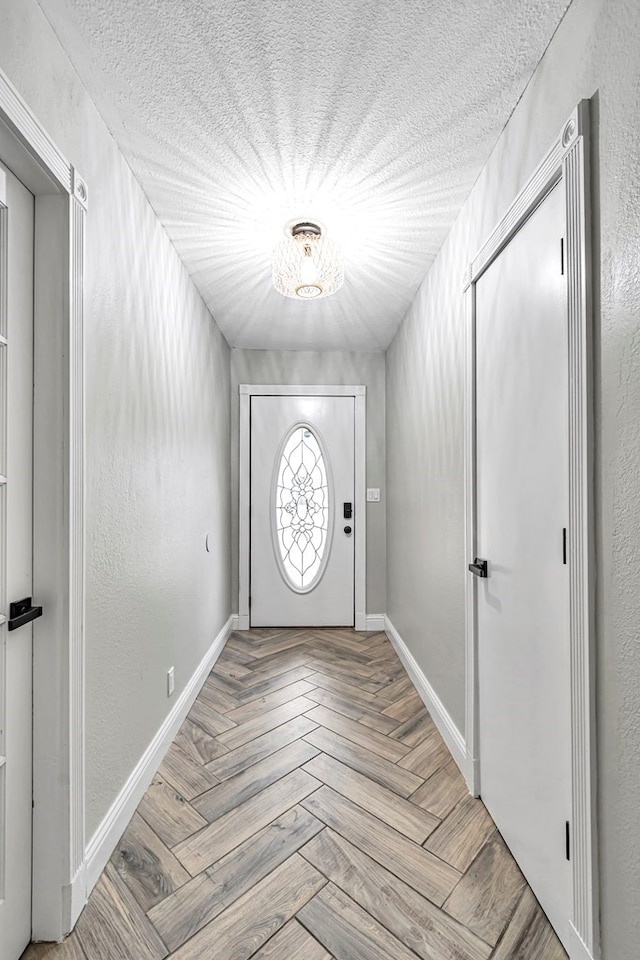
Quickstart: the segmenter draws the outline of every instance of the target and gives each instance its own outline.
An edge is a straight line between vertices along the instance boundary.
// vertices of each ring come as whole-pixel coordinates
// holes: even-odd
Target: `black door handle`
[[[479,578],[488,578],[488,561],[476,557],[473,562],[468,565],[469,571]]]
[[[43,611],[41,606],[32,606],[32,598],[28,597],[20,601],[10,603],[10,610],[8,624],[8,630],[12,631],[41,616]]]

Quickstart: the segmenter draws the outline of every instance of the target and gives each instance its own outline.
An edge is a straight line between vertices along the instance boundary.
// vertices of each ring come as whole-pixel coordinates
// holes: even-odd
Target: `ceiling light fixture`
[[[342,286],[344,277],[342,262],[336,245],[329,239],[317,223],[304,221],[296,221],[285,226],[285,237],[276,246],[273,256],[273,285],[280,293],[291,298],[308,300],[316,299],[333,294]]]

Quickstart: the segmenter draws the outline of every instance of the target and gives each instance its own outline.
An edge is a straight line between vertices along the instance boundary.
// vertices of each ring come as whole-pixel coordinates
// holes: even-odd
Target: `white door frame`
[[[248,630],[250,625],[249,593],[250,583],[250,402],[252,396],[352,396],[355,401],[355,496],[354,507],[356,520],[354,535],[355,568],[354,591],[355,613],[355,630],[366,631],[366,390],[366,386],[324,385],[265,385],[239,384],[240,412],[239,483],[239,596],[237,629]]]
[[[469,266],[464,281],[466,308],[466,404],[465,427],[466,555],[470,563],[476,555],[476,508],[475,283],[535,208],[557,183],[564,192],[566,207],[565,270],[567,282],[569,389],[569,513],[568,548],[570,608],[569,622],[571,670],[570,690],[572,807],[571,842],[573,913],[570,919],[572,960],[599,956],[597,858],[595,804],[595,714],[593,601],[594,593],[593,528],[593,435],[592,412],[589,176],[588,157],[588,101],[581,101],[568,119],[552,147]],[[476,578],[468,574],[466,584],[466,740],[470,790],[477,795],[480,781],[478,698],[477,601]]]
[[[34,347],[34,601],[44,606],[44,616],[33,623],[34,667],[33,891],[32,938],[57,941],[71,930],[86,900],[83,867],[85,843],[84,810],[84,444],[83,321],[84,237],[88,186],[63,156],[4,73],[0,69],[0,156],[35,196]]]

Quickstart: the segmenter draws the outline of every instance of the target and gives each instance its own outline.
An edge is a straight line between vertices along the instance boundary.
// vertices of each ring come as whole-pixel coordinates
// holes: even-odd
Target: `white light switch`
[[[367,496],[366,498],[368,502],[380,502],[380,488],[367,488]]]

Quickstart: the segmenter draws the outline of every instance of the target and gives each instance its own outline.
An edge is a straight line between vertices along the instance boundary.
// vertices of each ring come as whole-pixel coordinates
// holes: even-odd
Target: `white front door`
[[[476,284],[477,354],[477,544],[479,558],[488,560],[488,578],[477,580],[480,760],[481,796],[560,937],[566,939],[571,907],[571,872],[566,856],[566,826],[571,810],[569,614],[569,579],[563,546],[568,525],[568,338],[566,285],[560,244],[564,233],[564,195],[557,186],[533,213]]]
[[[3,223],[0,233],[0,419],[0,563],[2,624],[0,628],[0,958],[14,960],[21,955],[31,935],[32,821],[32,624],[19,625],[16,617],[9,631],[10,603],[32,596],[33,308],[34,198],[23,185],[0,163],[0,213]]]
[[[250,621],[252,626],[329,626],[354,624],[354,532],[356,519],[354,509],[354,397],[329,396],[251,396],[251,496],[250,519],[251,582]]]

